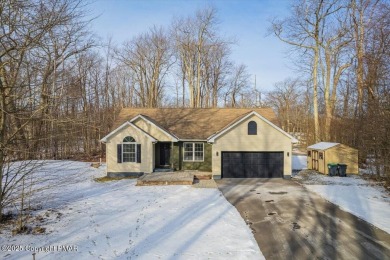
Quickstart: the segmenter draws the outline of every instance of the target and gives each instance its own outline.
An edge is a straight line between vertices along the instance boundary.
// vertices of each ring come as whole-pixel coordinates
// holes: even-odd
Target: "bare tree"
[[[294,47],[301,53],[310,53],[311,61],[309,66],[312,66],[311,75],[311,79],[313,86],[313,96],[314,128],[314,137],[316,142],[320,140],[320,126],[318,108],[319,108],[318,99],[318,81],[320,54],[320,50],[321,46],[324,42],[324,30],[326,23],[326,19],[331,15],[339,11],[341,7],[338,5],[336,0],[329,1],[321,0],[311,0],[309,1],[295,1],[292,7],[292,14],[290,17],[283,20],[273,20],[271,29],[275,36],[284,42]]]
[[[241,96],[241,103],[243,103],[243,98],[242,98],[245,92],[249,90],[249,80],[250,76],[245,65],[241,64],[242,65],[234,66],[232,69],[231,75],[228,80],[227,88],[224,96],[225,106],[230,107],[238,107],[239,105],[238,100]]]
[[[189,107],[213,107],[217,106],[219,93],[224,84],[224,78],[229,67],[229,62],[228,58],[230,53],[229,47],[230,43],[217,35],[217,22],[216,9],[212,8],[206,8],[197,11],[195,15],[186,18],[176,19],[173,23],[172,30],[175,40],[175,50],[179,66],[182,85],[183,101],[185,100],[184,96],[186,92],[185,89],[188,88],[189,98]]]
[[[118,52],[118,59],[129,68],[134,75],[134,79],[137,85],[135,92],[138,96],[143,107],[157,107],[162,96],[165,85],[165,78],[174,62],[172,58],[172,49],[167,35],[162,28],[158,29],[154,27],[147,33],[143,34],[124,44],[123,49]]]
[[[201,104],[202,107],[217,107],[219,97],[221,93],[221,90],[227,86],[228,76],[231,70],[232,63],[229,59],[230,50],[228,44],[221,41],[220,43],[209,46],[203,63],[204,69],[204,74],[202,78],[201,85],[201,99],[202,97]]]
[[[376,8],[380,0],[350,0],[350,17],[353,30],[353,40],[355,47],[355,54],[356,62],[355,71],[357,82],[357,87],[358,93],[356,114],[362,115],[363,111],[364,79],[364,60],[366,44],[366,37],[367,31],[369,27],[370,22],[375,14]]]
[[[273,108],[277,115],[282,128],[286,131],[300,139],[301,146],[306,147],[307,141],[312,142],[311,137],[312,126],[311,99],[311,93],[307,90],[312,88],[310,87],[306,87],[307,82],[303,82],[298,79],[288,78],[280,82],[275,83],[273,90],[265,94],[264,103],[265,105]]]
[[[295,120],[300,116],[293,113],[296,111],[300,103],[300,98],[302,94],[300,88],[300,83],[298,79],[287,79],[281,82],[275,83],[274,90],[267,93],[265,99],[265,103],[270,106],[274,108],[278,115],[283,129],[288,132],[293,132],[297,127]]]
[[[79,45],[85,37],[83,29],[85,25],[82,10],[84,6],[81,1],[71,0],[57,1],[53,0],[45,1],[6,1],[0,3],[1,32],[0,37],[0,136],[0,219],[4,208],[7,203],[6,199],[9,192],[12,192],[12,186],[17,185],[23,181],[26,175],[7,171],[10,161],[20,159],[31,158],[31,153],[43,152],[38,147],[48,138],[43,136],[48,133],[50,127],[47,123],[51,120],[49,109],[53,106],[57,84],[58,76],[56,72],[63,62],[78,52],[82,51],[90,45]]]
[[[325,111],[325,121],[323,129],[323,135],[326,140],[331,140],[330,132],[331,128],[331,123],[334,116],[336,99],[337,99],[337,90],[340,79],[345,71],[352,65],[351,61],[352,57],[348,51],[350,46],[351,39],[349,36],[349,26],[348,19],[346,15],[347,6],[339,4],[338,11],[326,20],[326,26],[323,30],[323,39],[320,43],[321,61],[321,71],[323,86],[323,91]]]

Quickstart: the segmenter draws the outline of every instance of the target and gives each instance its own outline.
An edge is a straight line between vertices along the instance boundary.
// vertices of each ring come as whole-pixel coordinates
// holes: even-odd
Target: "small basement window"
[[[250,121],[248,124],[248,135],[257,135],[257,123],[254,121]]]

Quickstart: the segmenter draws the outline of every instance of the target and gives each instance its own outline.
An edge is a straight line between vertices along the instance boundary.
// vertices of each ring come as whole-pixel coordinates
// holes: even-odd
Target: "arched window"
[[[250,121],[248,124],[248,135],[257,135],[257,123],[254,121]]]
[[[134,138],[130,136],[128,136],[124,138],[123,141],[124,142],[136,142]]]
[[[123,140],[122,145],[122,162],[136,162],[137,156],[137,146],[136,142],[134,138],[130,136],[126,136]]]

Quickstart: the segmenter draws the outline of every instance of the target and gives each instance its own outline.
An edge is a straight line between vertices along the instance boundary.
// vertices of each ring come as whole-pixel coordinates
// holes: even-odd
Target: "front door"
[[[171,143],[160,143],[160,166],[169,166],[170,164],[170,159]]]

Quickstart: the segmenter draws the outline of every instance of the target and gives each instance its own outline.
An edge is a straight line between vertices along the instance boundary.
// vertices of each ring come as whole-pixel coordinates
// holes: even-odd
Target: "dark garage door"
[[[283,152],[222,152],[222,178],[283,178]]]

